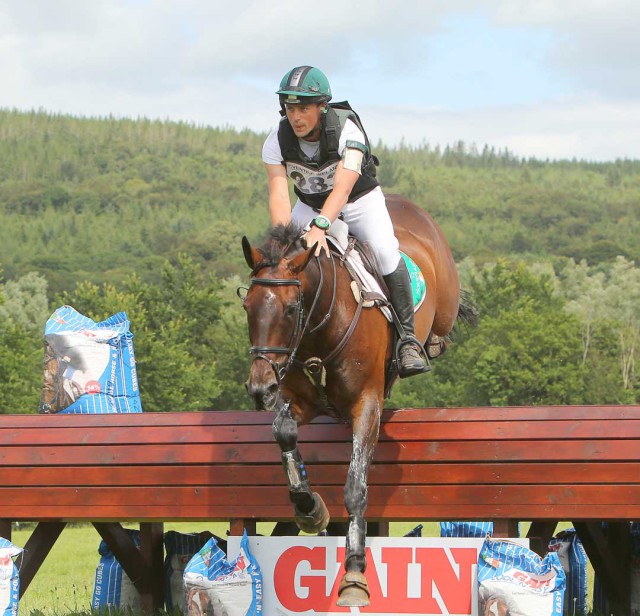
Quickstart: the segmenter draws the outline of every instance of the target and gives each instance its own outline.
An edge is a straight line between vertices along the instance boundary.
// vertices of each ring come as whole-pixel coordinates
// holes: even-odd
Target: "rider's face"
[[[310,141],[318,141],[320,137],[320,122],[323,112],[324,104],[311,103],[313,104],[289,104],[285,105],[286,115],[297,137]]]

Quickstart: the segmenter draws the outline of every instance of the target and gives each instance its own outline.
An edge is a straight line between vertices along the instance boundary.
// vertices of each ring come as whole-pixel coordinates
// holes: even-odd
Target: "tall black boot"
[[[405,338],[398,352],[398,372],[400,377],[406,377],[426,372],[431,368],[421,353],[422,349],[415,335],[415,327],[413,301],[410,278],[404,259],[401,257],[398,266],[395,271],[384,277],[390,295],[389,299],[404,331]]]

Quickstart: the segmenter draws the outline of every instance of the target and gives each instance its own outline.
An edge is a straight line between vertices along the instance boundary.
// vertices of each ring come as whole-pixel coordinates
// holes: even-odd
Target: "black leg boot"
[[[421,347],[415,335],[413,300],[409,274],[403,258],[401,258],[397,269],[389,275],[383,276],[389,291],[391,304],[405,333],[406,339],[398,351],[398,372],[400,377],[406,377],[429,371],[430,367],[421,353]]]

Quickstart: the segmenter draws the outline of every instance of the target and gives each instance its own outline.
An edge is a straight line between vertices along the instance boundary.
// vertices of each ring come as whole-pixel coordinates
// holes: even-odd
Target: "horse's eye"
[[[286,317],[290,318],[296,315],[297,311],[297,304],[290,304],[285,307],[284,313]]]

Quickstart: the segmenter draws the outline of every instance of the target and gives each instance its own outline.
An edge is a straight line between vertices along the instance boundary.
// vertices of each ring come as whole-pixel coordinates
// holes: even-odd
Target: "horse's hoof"
[[[338,606],[353,607],[362,607],[370,605],[369,599],[370,595],[366,578],[364,574],[360,572],[346,572],[341,581],[338,592],[339,596],[337,603]]]
[[[300,530],[309,534],[318,533],[325,530],[330,520],[330,516],[327,508],[323,500],[320,495],[314,492],[313,494],[314,506],[311,512],[307,514],[302,513],[296,506],[295,515],[295,521]]]

